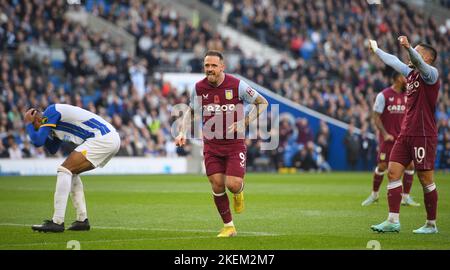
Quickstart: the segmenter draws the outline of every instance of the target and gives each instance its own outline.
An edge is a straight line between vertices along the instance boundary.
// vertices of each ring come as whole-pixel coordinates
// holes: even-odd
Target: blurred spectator
[[[31,152],[32,150],[31,151],[31,146],[30,142],[26,141],[25,141],[23,145],[22,152],[23,158],[28,158],[32,157],[33,153]]]
[[[318,170],[317,160],[317,156],[314,150],[314,144],[310,141],[299,151],[294,155],[293,160],[294,167],[301,170],[306,171]]]
[[[361,151],[360,155],[362,163],[362,170],[364,170],[368,171],[372,169],[369,165],[374,164],[374,160],[376,156],[376,149],[375,140],[369,138],[369,132],[367,128],[367,124],[364,124],[361,130],[360,141],[361,145],[360,147]]]
[[[188,143],[182,147],[177,147],[176,150],[177,155],[181,157],[185,157],[191,154],[192,148],[191,144]]]
[[[247,156],[246,165],[248,169],[248,170],[252,171],[256,168],[254,168],[254,160],[260,156],[260,148],[259,150],[256,144],[256,141],[251,141],[253,140],[246,139],[247,152]]]
[[[314,140],[313,132],[312,131],[306,118],[298,118],[296,122],[296,126],[298,130],[297,143],[306,146],[307,143]]]
[[[3,141],[1,139],[0,142],[0,158],[8,158],[9,156],[9,152],[7,148],[3,145]]]
[[[439,168],[446,170],[448,172],[450,169],[450,141],[447,141],[444,146],[444,148],[442,152],[441,153]]]
[[[356,168],[358,159],[360,154],[361,144],[360,136],[359,135],[355,133],[353,124],[350,124],[347,132],[344,139],[344,144],[346,148],[347,160],[347,161],[350,166],[351,170],[355,170]]]
[[[146,64],[147,66],[147,62],[144,58],[142,60],[129,68],[129,72],[130,78],[132,82],[132,86],[137,92],[139,98],[142,99],[146,91],[145,82],[145,77],[147,73]]]
[[[315,141],[317,145],[322,149],[320,150],[322,155],[325,160],[328,160],[328,156],[329,146],[331,140],[331,136],[329,130],[329,128],[325,121],[321,120],[320,123],[319,130],[316,135],[316,139]]]
[[[279,136],[279,144],[281,147],[285,147],[287,145],[289,138],[293,135],[294,131],[289,121],[290,120],[286,118],[284,119],[280,119]]]
[[[320,146],[320,152],[324,159],[324,160],[328,160],[329,144],[328,140],[327,140],[325,135],[324,134],[320,134],[317,139],[316,143],[319,148]]]
[[[8,137],[8,146],[9,146],[8,150],[9,154],[9,158],[14,159],[21,159],[23,158],[23,154],[21,149],[19,147],[15,140],[15,138],[11,135],[9,136]]]
[[[440,4],[444,7],[448,9],[450,9],[450,0],[440,0]]]

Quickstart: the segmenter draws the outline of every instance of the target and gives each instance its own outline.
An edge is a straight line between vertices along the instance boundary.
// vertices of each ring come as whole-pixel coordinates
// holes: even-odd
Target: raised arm
[[[50,105],[43,113],[33,108],[29,109],[26,113],[24,118],[26,125],[26,130],[30,138],[33,145],[39,147],[44,145],[51,132],[52,128],[55,128],[58,122],[62,115],[55,109],[55,105]]]
[[[438,78],[438,72],[436,68],[432,66],[425,62],[423,58],[410,44],[407,37],[405,36],[400,36],[398,39],[400,43],[400,45],[407,49],[411,62],[419,71],[420,74],[424,81],[428,84],[433,84],[437,82]],[[434,61],[434,59],[430,61]]]
[[[391,67],[401,74],[406,77],[413,70],[407,66],[405,63],[401,62],[396,56],[389,54],[378,48],[375,52],[378,56],[383,62]]]
[[[402,62],[395,56],[385,52],[379,48],[378,47],[376,41],[372,40],[369,40],[369,46],[370,50],[376,54],[385,64],[391,67],[401,74],[406,77],[412,70],[412,69],[408,67],[409,66]]]
[[[416,68],[418,69],[420,74],[424,81],[428,84],[433,84],[437,82],[438,78],[438,72],[436,68],[426,63],[420,55],[415,49],[410,46],[407,50],[410,57],[411,61]]]
[[[34,125],[30,123],[26,125],[26,130],[30,138],[33,145],[37,147],[39,147],[44,145],[50,133],[51,129],[51,127],[45,126],[40,127],[38,130],[35,130]]]
[[[26,131],[30,138],[32,144],[36,146],[37,147],[43,146],[44,145],[46,140],[50,133],[51,129],[51,127],[47,125],[36,125],[36,128],[34,122],[40,120],[36,120],[36,119],[39,114],[39,113],[36,109],[32,108],[25,113],[24,120],[26,124]]]

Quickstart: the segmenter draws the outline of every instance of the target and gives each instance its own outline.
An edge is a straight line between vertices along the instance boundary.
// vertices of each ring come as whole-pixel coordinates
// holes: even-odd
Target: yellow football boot
[[[218,237],[233,237],[237,235],[237,232],[234,226],[224,226],[220,232],[217,236]]]

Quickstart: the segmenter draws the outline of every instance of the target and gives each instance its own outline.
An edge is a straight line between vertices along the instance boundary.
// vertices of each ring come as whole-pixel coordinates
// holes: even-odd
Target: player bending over
[[[380,224],[371,226],[372,230],[379,232],[400,232],[400,226],[399,215],[401,200],[402,185],[401,176],[412,160],[424,192],[424,200],[427,216],[425,225],[413,231],[414,233],[427,234],[437,233],[436,218],[438,196],[433,177],[437,142],[437,129],[434,117],[440,84],[437,69],[431,65],[437,57],[437,52],[432,46],[421,43],[412,49],[406,36],[400,36],[398,39],[401,46],[407,50],[410,60],[407,66],[395,56],[386,53],[377,47],[376,41],[369,40],[370,49],[379,56],[382,61],[404,75],[407,79],[406,94],[407,98],[406,107],[406,114],[402,124],[400,134],[393,147],[388,166],[388,196],[389,212],[388,219]]]
[[[262,113],[268,106],[267,100],[245,82],[223,72],[225,67],[222,53],[216,51],[207,51],[204,60],[204,69],[206,78],[196,83],[195,90],[191,93],[190,108],[184,114],[180,132],[175,141],[177,146],[184,146],[186,139],[187,125],[191,125],[189,121],[196,111],[201,111],[203,125],[204,161],[208,178],[211,184],[214,201],[224,225],[217,237],[231,237],[237,234],[232,218],[226,188],[233,194],[234,209],[236,213],[241,213],[244,209],[244,180],[246,161],[246,147],[244,143],[244,137],[237,134],[243,135],[246,127]],[[256,104],[245,117],[243,107],[243,103]],[[227,121],[229,117],[231,121]]]
[[[42,225],[33,225],[32,230],[43,232],[64,232],[64,221],[67,202],[70,193],[77,214],[77,218],[68,229],[81,231],[90,229],[87,213],[83,187],[80,177],[81,173],[99,167],[103,167],[118,151],[120,147],[120,138],[114,127],[99,116],[81,108],[64,104],[55,104],[48,107],[43,113],[33,108],[25,113],[26,130],[33,144],[37,147],[43,146],[52,154],[56,153],[62,141],[68,141],[74,143],[78,146],[57,169],[57,175],[56,190],[54,196],[54,214],[52,220],[45,220]]]

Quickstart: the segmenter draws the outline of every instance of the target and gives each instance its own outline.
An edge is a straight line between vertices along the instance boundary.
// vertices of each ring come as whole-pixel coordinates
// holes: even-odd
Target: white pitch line
[[[142,238],[126,239],[122,239],[100,240],[82,240],[78,241],[82,244],[87,243],[100,243],[121,242],[131,242],[140,241],[173,240],[177,240],[200,239],[206,239],[210,238],[212,239],[217,237],[213,236],[199,236],[197,237],[175,237],[153,238]],[[1,244],[0,247],[17,247],[26,246],[59,245],[65,246],[68,242],[43,242],[39,243],[33,243],[11,244]],[[245,236],[240,236],[243,237],[249,237],[249,235]]]
[[[139,228],[127,227],[123,227],[117,226],[119,227],[99,226],[92,226],[92,229],[116,230],[137,231],[158,231],[181,232],[191,232],[210,233],[214,233],[218,232],[214,230],[210,230],[188,229],[177,229],[155,228]],[[239,234],[246,234],[250,236],[280,236],[280,234],[278,234],[263,232],[239,231]],[[31,226],[26,224],[4,223],[0,223],[0,226],[6,226],[25,227],[29,227]]]
[[[178,240],[201,239],[215,239],[215,236],[192,236],[188,237],[172,237],[150,238],[145,238],[123,239],[97,240],[92,240],[80,241],[81,244],[86,243],[99,243],[122,242],[147,241],[173,240]],[[172,231],[205,232],[215,232],[217,231],[195,230],[178,230],[158,229],[136,228],[114,227],[103,227],[99,226],[94,228],[101,229],[106,229],[129,230],[134,230],[163,231]],[[0,244],[0,247],[17,247],[36,246],[57,245],[61,245],[63,246],[67,244],[67,242],[41,242],[39,243],[5,244]],[[256,233],[260,236],[276,236],[276,234],[271,234],[258,232],[243,232],[241,233],[249,234],[253,233],[253,235],[240,235],[240,237],[251,237]],[[28,227],[29,225],[24,224],[4,223],[0,223],[0,226]]]

